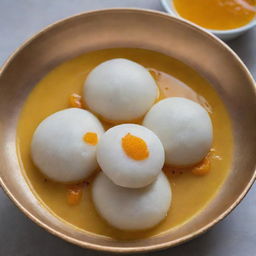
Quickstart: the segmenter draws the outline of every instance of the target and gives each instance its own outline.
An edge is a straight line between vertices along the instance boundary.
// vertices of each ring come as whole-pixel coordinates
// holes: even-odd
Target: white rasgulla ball
[[[45,175],[51,179],[60,182],[71,182],[80,180],[86,178],[97,168],[96,153],[96,146],[84,141],[84,135],[88,133],[93,133],[98,138],[104,133],[104,129],[98,119],[88,111],[76,108],[70,108],[52,114],[41,122],[35,131],[32,139],[31,150],[32,158],[34,163],[41,171]]]
[[[195,164],[201,161],[207,154],[211,148],[213,137],[212,125],[211,120],[206,110],[199,104],[185,98],[173,97],[160,101],[152,107],[145,117],[143,123],[144,126],[150,129],[159,137],[163,144],[165,151],[165,161],[167,164],[181,167]]]
[[[153,78],[150,74],[148,70],[141,65],[127,59],[118,58],[106,61],[94,68],[89,74],[85,82],[83,96],[88,107],[94,112],[100,115],[107,120],[116,121],[131,121],[144,115],[150,108],[152,106],[158,95],[158,88]]]
[[[111,128],[106,132],[104,134],[101,138],[97,148],[97,160],[104,173],[117,185],[130,188],[139,188],[148,185],[153,182],[161,170],[164,163],[164,150],[160,139],[150,130],[140,125],[132,124],[123,124]]]
[[[94,203],[98,212],[108,223],[116,228],[123,230],[142,230],[152,228],[165,218],[170,207],[172,195],[170,185],[165,175],[161,172],[155,181],[147,187],[135,189],[121,187],[116,185],[101,171],[96,178],[93,184],[92,191],[92,195]]]

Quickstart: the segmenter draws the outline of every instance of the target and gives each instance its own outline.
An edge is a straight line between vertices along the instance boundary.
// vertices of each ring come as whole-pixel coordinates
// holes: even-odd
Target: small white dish
[[[256,26],[256,15],[255,18],[250,22],[246,25],[235,29],[225,30],[214,30],[203,28],[212,33],[221,39],[226,41],[234,38],[239,36],[255,26]],[[161,0],[161,3],[164,9],[173,16],[183,19],[187,21],[189,21],[188,20],[181,17],[175,9],[173,2],[173,0]]]

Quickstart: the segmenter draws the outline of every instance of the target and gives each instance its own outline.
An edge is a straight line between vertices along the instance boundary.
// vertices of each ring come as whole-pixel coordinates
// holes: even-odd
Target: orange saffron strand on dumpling
[[[129,133],[127,133],[122,139],[122,147],[127,156],[137,161],[146,159],[149,155],[149,153],[146,142],[142,139]]]
[[[83,138],[84,142],[86,142],[88,144],[93,145],[97,145],[98,141],[98,135],[96,133],[92,132],[88,132],[84,134]]]

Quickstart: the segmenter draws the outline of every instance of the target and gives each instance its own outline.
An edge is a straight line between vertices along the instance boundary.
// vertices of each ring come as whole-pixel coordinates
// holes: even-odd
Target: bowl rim
[[[0,185],[8,196],[23,213],[35,223],[50,233],[65,240],[66,241],[84,248],[107,252],[122,253],[129,253],[154,251],[157,250],[164,249],[184,243],[204,233],[230,213],[241,201],[246,195],[256,179],[256,167],[255,165],[253,174],[247,185],[242,192],[229,208],[208,224],[194,232],[175,240],[161,243],[155,245],[134,247],[121,247],[100,245],[93,243],[78,240],[62,233],[47,225],[28,210],[18,201],[5,183],[1,176],[1,168],[0,171]],[[228,46],[218,38],[206,30],[186,20],[175,17],[163,12],[140,8],[107,8],[103,9],[87,11],[66,17],[48,25],[22,43],[7,59],[4,63],[0,71],[0,77],[1,77],[5,69],[12,61],[20,51],[26,47],[33,41],[56,26],[65,24],[65,23],[86,15],[97,15],[110,12],[114,13],[123,12],[132,12],[145,14],[159,16],[168,20],[174,20],[179,23],[192,29],[214,41],[221,47],[232,55],[233,59],[237,62],[251,83],[256,95],[256,83],[251,74],[245,65],[235,52]]]
[[[240,27],[232,29],[222,30],[208,29],[201,26],[199,27],[214,34],[219,36],[228,35],[237,34],[245,32],[250,29],[252,29],[255,25],[256,27],[256,16],[248,23]],[[190,21],[186,19],[179,15],[177,11],[174,10],[170,3],[172,1],[173,3],[173,0],[161,0],[161,3],[163,7],[167,12],[168,13],[180,19],[187,21],[191,23]],[[193,25],[197,25],[195,24],[193,23]]]

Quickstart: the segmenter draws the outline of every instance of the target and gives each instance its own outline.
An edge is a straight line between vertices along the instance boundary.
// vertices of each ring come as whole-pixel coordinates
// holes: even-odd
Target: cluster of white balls
[[[176,166],[187,166],[195,164],[202,160],[210,149],[212,142],[212,125],[207,111],[197,103],[183,98],[169,98],[154,104],[158,97],[158,86],[148,71],[142,66],[129,60],[120,58],[103,62],[92,70],[85,81],[83,98],[91,112],[82,109],[72,108],[60,111],[48,117],[40,123],[35,132],[32,139],[31,149],[32,159],[41,172],[53,180],[60,182],[73,182],[88,178],[99,165],[102,171],[98,175],[93,184],[92,195],[95,206],[102,217],[110,224],[118,229],[129,230],[137,230],[151,228],[165,218],[170,207],[172,195],[170,185],[162,170],[164,163]],[[146,157],[139,159],[134,159],[123,149],[122,140],[128,135],[133,136],[144,143]],[[106,120],[118,122],[130,122],[144,116],[143,125],[131,124],[123,124],[115,126],[105,132],[101,123],[92,112]],[[82,139],[85,133],[95,133],[100,143],[94,144],[87,143]],[[130,145],[128,140],[128,150],[135,145]]]

